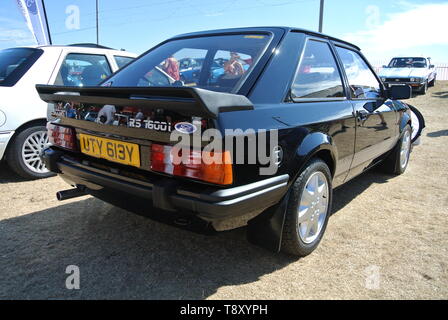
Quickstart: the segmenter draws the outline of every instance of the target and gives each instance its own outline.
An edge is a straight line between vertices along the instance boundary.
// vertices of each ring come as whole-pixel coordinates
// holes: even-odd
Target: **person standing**
[[[163,67],[164,71],[169,75],[176,81],[180,81],[179,65],[178,61],[175,59],[173,55],[170,56],[170,57],[165,60]]]
[[[116,109],[114,105],[104,105],[100,111],[99,112],[97,117],[97,121],[98,123],[109,124],[113,124],[114,119],[116,111]]]
[[[243,66],[239,60],[240,60],[240,56],[235,52],[231,52],[230,55],[230,60],[225,63],[224,66],[224,70],[226,75],[234,77],[239,77],[244,74],[244,70]]]

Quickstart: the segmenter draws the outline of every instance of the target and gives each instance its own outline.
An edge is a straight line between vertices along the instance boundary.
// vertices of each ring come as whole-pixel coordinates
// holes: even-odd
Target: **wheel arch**
[[[399,129],[399,131],[400,137],[403,132],[403,131],[406,126],[407,125],[411,125],[411,117],[409,113],[407,112],[403,112],[403,113],[400,120]]]
[[[8,151],[9,149],[14,142],[18,134],[24,130],[34,126],[41,125],[46,126],[47,120],[44,118],[37,118],[39,119],[34,119],[24,123],[15,130],[14,134],[9,141],[5,150],[4,157],[7,161]]]
[[[296,165],[296,172],[291,176],[293,177],[292,181],[294,181],[309,161],[313,158],[318,158],[325,162],[329,168],[333,178],[336,171],[337,160],[337,150],[332,138],[328,135],[324,133],[320,132],[316,132],[308,135],[304,138],[302,142],[297,149],[294,161]]]
[[[274,252],[280,252],[283,234],[283,227],[285,222],[287,206],[291,191],[289,187],[288,191],[279,203],[269,208],[248,223],[248,231],[247,235],[249,242],[258,245]],[[309,162],[312,158],[318,158],[325,162],[329,168],[333,178],[336,170],[337,151],[332,138],[327,134],[320,132],[314,132],[305,136],[295,151],[294,157],[288,165],[291,166],[290,173],[291,178],[288,186],[291,186],[296,180],[298,176]],[[258,236],[262,233],[263,237]]]
[[[331,152],[329,149],[322,149],[313,154],[312,158],[318,158],[322,160],[326,163],[330,170],[332,178],[333,176],[334,178],[335,170],[336,166],[335,161]]]

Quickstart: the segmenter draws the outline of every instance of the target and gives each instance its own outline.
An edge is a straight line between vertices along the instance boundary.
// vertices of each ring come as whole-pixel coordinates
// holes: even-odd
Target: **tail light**
[[[65,127],[58,125],[53,124],[49,122],[47,125],[49,141],[52,145],[60,147],[71,150],[76,150],[76,134],[74,128]]]
[[[216,184],[227,185],[233,183],[233,174],[230,154],[229,151],[219,152],[206,152],[198,150],[188,150],[188,151],[177,149],[171,146],[155,144],[152,144],[151,151],[151,168],[152,170],[178,176],[186,177],[200,180]],[[188,154],[178,155],[182,151]],[[220,161],[212,161],[212,159],[217,159]],[[178,158],[181,157],[182,161]]]

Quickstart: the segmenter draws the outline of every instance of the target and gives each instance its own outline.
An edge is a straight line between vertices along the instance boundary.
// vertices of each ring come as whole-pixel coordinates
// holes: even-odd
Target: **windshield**
[[[242,84],[249,74],[269,43],[271,38],[269,35],[253,34],[240,34],[235,35],[211,36],[181,39],[169,41],[154,49],[124,68],[107,80],[104,85],[131,87],[135,86],[143,87],[182,86],[195,87],[224,92],[231,92]]]
[[[20,80],[20,79],[32,65],[42,53],[43,51],[39,49],[27,48],[14,48],[10,49],[0,50],[0,86],[12,86]]]
[[[395,68],[423,68],[427,67],[426,59],[424,58],[393,58],[389,64],[388,67]]]

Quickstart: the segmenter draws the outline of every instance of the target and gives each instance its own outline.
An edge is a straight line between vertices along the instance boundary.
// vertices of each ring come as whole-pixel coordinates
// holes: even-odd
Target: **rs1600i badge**
[[[157,131],[167,132],[171,132],[172,130],[171,123],[162,121],[150,120],[144,120],[131,118],[128,122],[128,127],[140,128],[144,128]]]

